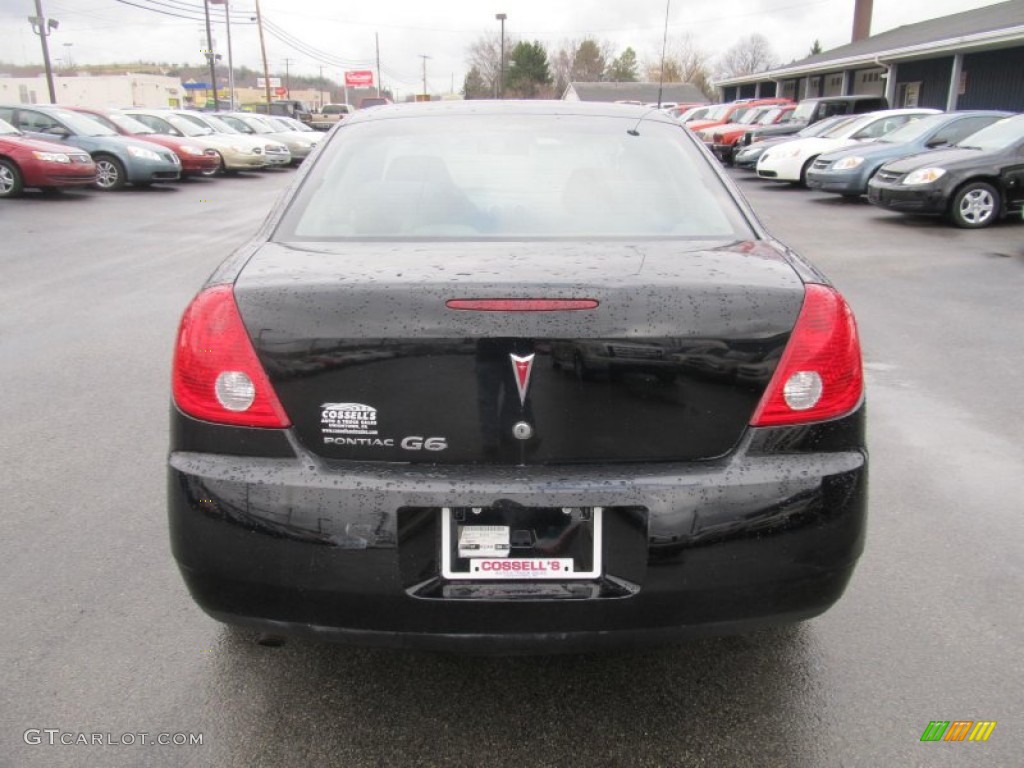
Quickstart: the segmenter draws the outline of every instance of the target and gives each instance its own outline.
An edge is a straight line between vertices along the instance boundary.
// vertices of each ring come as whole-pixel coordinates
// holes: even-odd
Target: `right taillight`
[[[232,285],[217,285],[202,291],[187,308],[180,323],[172,370],[172,388],[174,400],[180,410],[198,419],[222,424],[268,428],[286,428],[291,425],[255,352],[235,301]]]
[[[789,341],[750,424],[757,427],[790,425],[825,420],[847,414],[859,404],[863,391],[863,374],[860,348],[855,320],[849,307],[840,294],[830,287],[817,284],[808,284],[805,288],[805,298]]]

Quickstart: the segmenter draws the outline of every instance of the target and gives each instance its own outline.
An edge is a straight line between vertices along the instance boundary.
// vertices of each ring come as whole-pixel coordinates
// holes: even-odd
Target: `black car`
[[[671,640],[692,633],[732,632],[819,615],[841,596],[864,544],[867,476],[861,358],[854,319],[844,299],[815,268],[769,236],[722,172],[679,121],[644,108],[610,104],[507,101],[386,106],[359,112],[332,132],[258,235],[223,263],[184,312],[174,355],[168,511],[172,549],[192,596],[210,616],[275,635],[302,634],[357,643],[488,652],[551,651]]]
[[[971,135],[953,147],[916,155],[883,165],[868,184],[868,200],[875,205],[902,212],[947,215],[954,225],[965,228],[981,228],[989,225],[1006,215],[1019,212],[1024,208],[1024,115],[1018,115],[997,122]]]

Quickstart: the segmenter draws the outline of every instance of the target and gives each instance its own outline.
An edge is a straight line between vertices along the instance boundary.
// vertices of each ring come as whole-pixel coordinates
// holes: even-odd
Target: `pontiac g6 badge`
[[[521,403],[524,407],[535,355],[531,354],[523,357],[511,354],[511,358],[517,387]]]

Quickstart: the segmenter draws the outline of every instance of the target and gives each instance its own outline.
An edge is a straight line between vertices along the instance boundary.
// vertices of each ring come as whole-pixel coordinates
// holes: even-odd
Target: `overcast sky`
[[[325,67],[324,76],[340,79],[343,69],[373,65],[375,32],[379,33],[384,85],[395,88],[400,96],[420,89],[422,55],[427,55],[427,79],[431,92],[447,91],[454,79],[456,90],[462,86],[467,47],[484,34],[497,34],[496,12],[507,13],[506,34],[543,42],[551,51],[567,40],[591,36],[611,43],[616,52],[632,45],[642,61],[658,58],[666,0],[361,0],[259,0],[264,18],[311,50],[301,51],[268,34],[267,44],[270,69],[283,73],[286,57],[293,73],[318,74],[320,50],[335,62]],[[669,41],[689,32],[700,47],[712,53],[726,49],[740,37],[756,30],[767,36],[782,62],[804,57],[816,37],[826,50],[850,42],[854,0],[670,0]],[[50,38],[52,58],[92,64],[141,59],[201,64],[202,23],[175,18],[112,0],[43,0],[44,14],[61,22]],[[19,64],[42,63],[39,39],[33,34],[26,18],[34,13],[34,0],[0,0],[0,60]],[[874,0],[873,34],[907,24],[992,4],[992,0]],[[260,68],[258,36],[254,24],[231,24],[235,64]],[[202,0],[127,0],[132,3],[173,12],[171,8],[202,9]],[[255,7],[255,0],[231,0],[231,9],[244,21]],[[216,52],[227,53],[223,22],[215,25]]]

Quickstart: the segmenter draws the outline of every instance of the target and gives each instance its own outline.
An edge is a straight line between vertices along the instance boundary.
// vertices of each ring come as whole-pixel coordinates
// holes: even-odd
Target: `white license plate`
[[[474,508],[467,514],[465,508],[458,514],[446,506],[442,511],[442,576],[451,580],[493,580],[518,581],[596,579],[602,574],[602,555],[603,507],[537,509],[522,508],[508,511],[487,508]]]

